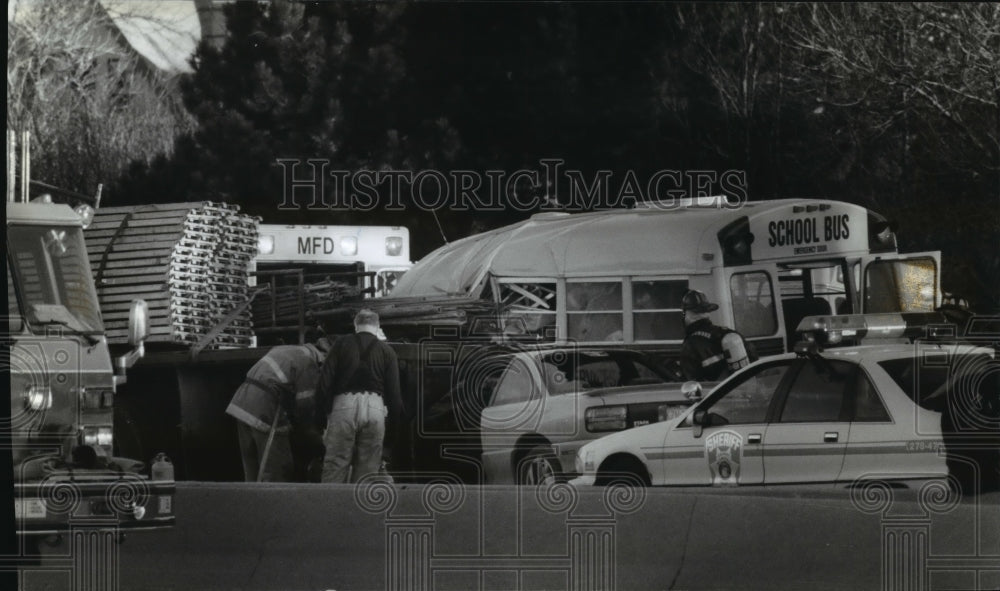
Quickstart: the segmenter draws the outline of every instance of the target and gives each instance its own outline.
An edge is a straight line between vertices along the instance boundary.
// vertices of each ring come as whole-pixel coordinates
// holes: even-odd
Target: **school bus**
[[[599,397],[576,397],[575,414],[557,410],[564,398],[532,390],[519,393],[516,411],[496,404],[509,373],[499,361],[474,352],[476,339],[491,331],[490,341],[563,356],[616,348],[641,351],[671,373],[685,336],[681,302],[688,289],[702,290],[720,308],[711,315],[715,324],[733,327],[744,335],[760,356],[794,350],[799,321],[808,316],[885,312],[930,312],[940,304],[939,252],[899,255],[893,227],[883,216],[858,205],[823,199],[788,199],[734,204],[720,198],[685,200],[670,208],[654,206],[584,213],[542,212],[520,223],[475,235],[437,249],[416,264],[400,281],[385,305],[423,300],[440,306],[450,296],[457,302],[483,302],[488,313],[441,335],[454,335],[451,345],[432,335],[415,345],[395,344],[401,360],[416,371],[403,382],[418,384],[414,442],[425,445],[438,436],[442,443],[420,453],[415,466],[463,454],[485,482],[521,482],[520,473],[563,475],[572,472],[575,449],[596,435],[588,424],[592,414],[616,416],[621,430],[644,408],[674,400],[681,390],[679,370],[676,383],[658,386],[659,398],[632,404],[625,381]],[[455,416],[451,439],[437,435],[442,417]],[[449,391],[452,409],[436,410],[439,391]],[[483,423],[463,429],[460,418],[481,415]],[[496,422],[497,413],[518,420]]]
[[[523,222],[473,236],[439,248],[417,263],[397,284],[393,297],[439,296],[443,293],[492,301],[503,316],[498,323],[505,336],[554,343],[644,345],[678,347],[685,337],[680,301],[687,289],[699,289],[721,307],[713,315],[713,322],[739,330],[762,356],[792,350],[798,321],[807,316],[875,312],[929,312],[941,304],[939,251],[898,255],[894,225],[874,211],[853,204],[825,199],[790,199],[737,203],[717,197],[678,201],[675,207],[644,207],[573,214],[560,212],[540,213]]]

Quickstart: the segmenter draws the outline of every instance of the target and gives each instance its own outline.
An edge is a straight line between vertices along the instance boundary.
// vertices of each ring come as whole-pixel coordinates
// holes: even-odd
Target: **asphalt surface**
[[[129,534],[124,544],[99,546],[85,554],[64,542],[46,550],[43,560],[20,571],[20,589],[254,590],[469,589],[989,589],[1000,588],[1000,493],[968,499],[956,499],[933,487],[923,490],[841,490],[805,487],[749,490],[659,489],[609,496],[601,488],[574,492],[561,485],[544,492],[526,488],[399,485],[361,490],[345,485],[179,483],[176,500],[177,526],[169,530]]]

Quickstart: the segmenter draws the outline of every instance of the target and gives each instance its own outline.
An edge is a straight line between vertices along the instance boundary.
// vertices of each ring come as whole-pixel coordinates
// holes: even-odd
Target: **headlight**
[[[272,254],[274,251],[274,235],[260,235],[258,238],[258,253],[264,255]]]
[[[23,395],[23,397],[26,409],[34,411],[46,410],[52,408],[52,395],[49,387],[31,386]]]
[[[617,431],[626,429],[627,410],[627,406],[617,406],[595,407],[586,409],[585,418],[585,423],[587,431],[592,432]]]
[[[402,237],[394,236],[386,237],[385,243],[386,255],[391,256],[398,256],[401,254],[403,246],[403,241]]]
[[[97,427],[89,426],[83,428],[82,439],[83,446],[84,445],[108,447],[112,446],[113,440],[113,429],[109,426],[103,426]]]
[[[583,473],[591,473],[595,471],[595,455],[593,451],[587,451],[584,456],[583,463]]]
[[[341,238],[340,243],[341,254],[348,256],[352,256],[357,254],[357,236],[347,236]]]

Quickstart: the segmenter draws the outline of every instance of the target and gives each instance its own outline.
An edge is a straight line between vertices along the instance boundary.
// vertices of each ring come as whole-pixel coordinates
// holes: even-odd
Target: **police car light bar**
[[[799,323],[796,331],[805,335],[806,339],[823,344],[836,344],[846,339],[856,340],[867,339],[912,339],[922,337],[956,337],[955,325],[948,323],[945,317],[938,313],[881,313],[879,314],[863,314],[808,316]]]

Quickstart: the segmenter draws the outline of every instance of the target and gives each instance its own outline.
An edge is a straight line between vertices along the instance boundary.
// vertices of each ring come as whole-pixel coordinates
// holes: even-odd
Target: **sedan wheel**
[[[551,485],[557,482],[559,470],[557,466],[557,459],[549,447],[538,447],[531,450],[519,464],[519,476],[518,483],[524,485]]]

